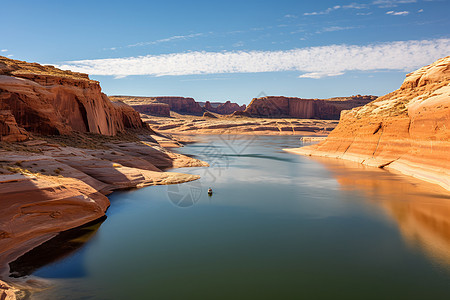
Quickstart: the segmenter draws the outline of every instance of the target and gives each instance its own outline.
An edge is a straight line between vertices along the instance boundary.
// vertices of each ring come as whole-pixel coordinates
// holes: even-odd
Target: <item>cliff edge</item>
[[[403,83],[399,89],[375,100],[364,106],[342,112],[339,124],[330,134],[326,140],[318,144],[295,149],[285,149],[298,154],[340,158],[355,161],[368,165],[397,170],[405,174],[438,184],[450,191],[450,55],[433,63],[407,75]]]

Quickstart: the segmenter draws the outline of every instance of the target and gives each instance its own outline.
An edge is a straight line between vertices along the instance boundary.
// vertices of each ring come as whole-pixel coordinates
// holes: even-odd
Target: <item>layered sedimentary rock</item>
[[[439,184],[450,190],[450,163],[449,159],[450,147],[450,55],[407,75],[405,80],[399,89],[376,100],[364,106],[343,113],[339,124],[324,142],[316,145],[291,150],[297,154],[314,155],[341,158],[356,161],[364,164],[395,169],[418,178]]]
[[[169,104],[157,102],[156,98],[148,97],[144,97],[122,96],[108,96],[113,101],[120,101],[129,105],[135,110],[140,113],[153,116],[166,117],[170,117],[170,108]]]
[[[364,105],[376,99],[376,96],[367,96],[355,95],[357,96],[345,97],[341,97],[326,99],[305,99],[292,97],[274,96],[270,96],[259,98],[254,98],[244,111],[235,113],[235,115],[240,115],[256,117],[288,117],[304,119],[339,119],[341,111]]]
[[[160,171],[167,168],[199,166],[208,166],[205,162],[179,154],[173,153],[161,147],[155,142],[117,142],[103,143],[105,149],[83,149],[34,140],[18,144],[16,146],[28,146],[26,152],[0,150],[0,212],[0,276],[7,276],[8,272],[7,263],[13,260],[27,251],[55,236],[58,232],[79,226],[103,216],[110,202],[105,195],[116,189],[136,188],[153,185],[160,185],[180,183],[199,179],[198,175]]]
[[[69,134],[74,131],[97,133],[107,135],[114,135],[122,131],[127,127],[124,122],[124,114],[131,113],[130,117],[126,117],[130,122],[126,124],[132,128],[143,126],[130,111],[123,108],[117,109],[111,102],[106,95],[102,93],[99,82],[89,79],[88,75],[69,71],[63,71],[53,67],[9,59],[4,57],[0,57],[0,110],[9,110],[15,118],[18,125],[28,131],[37,133],[54,135],[63,134]]]
[[[203,106],[204,109],[211,112],[221,114],[223,115],[227,115],[232,114],[237,111],[243,111],[247,108],[245,104],[240,106],[239,104],[228,101],[224,103],[217,102],[213,103],[206,101]]]
[[[170,110],[181,114],[202,115],[204,111],[202,107],[192,98],[178,97],[148,97],[126,96],[110,96],[111,100],[112,99],[120,100],[131,106],[141,113],[160,116],[170,116]],[[162,103],[168,106],[168,111],[166,106],[161,106]]]
[[[147,119],[143,117],[144,121],[148,122],[152,128],[162,133],[177,134],[237,134],[278,135],[305,135],[307,136],[326,135],[337,126],[338,121],[330,120],[286,119],[275,119],[253,118],[233,117],[216,115],[210,114],[215,117],[204,116],[203,118],[195,118],[191,117],[163,118],[157,120]]]
[[[136,129],[145,127],[147,126],[146,124],[142,122],[139,112],[134,109],[130,106],[126,104],[121,101],[113,101],[113,105],[118,113],[121,120],[125,128],[132,128]]]
[[[27,140],[25,139],[29,138],[27,132],[23,128],[19,127],[13,115],[8,111],[0,110],[0,141],[14,142]]]

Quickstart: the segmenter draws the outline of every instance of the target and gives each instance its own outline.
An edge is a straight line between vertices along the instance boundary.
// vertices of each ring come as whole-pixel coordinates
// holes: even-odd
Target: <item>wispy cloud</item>
[[[143,42],[141,42],[129,45],[126,47],[133,47],[149,45],[154,45],[169,42],[177,40],[186,40],[197,37],[205,35],[205,33],[192,33],[194,34],[182,35],[178,35],[166,38],[153,41]]]
[[[396,70],[409,71],[430,63],[439,58],[447,55],[450,51],[450,39],[435,39],[433,40],[422,40],[402,41],[368,45],[364,46],[350,45],[334,45],[296,49],[284,51],[239,51],[217,52],[194,52],[109,59],[71,61],[57,66],[61,68],[96,75],[125,76],[135,75],[168,76],[204,74],[246,73],[294,71],[304,73],[300,77],[317,78],[340,75],[350,71]]]
[[[358,27],[348,26],[349,27],[336,26],[329,26],[331,27],[326,27],[321,30],[316,32],[316,33],[329,32],[340,31],[354,29]]]
[[[291,14],[287,14],[283,17],[288,18],[298,18],[298,16]]]
[[[396,7],[400,4],[406,4],[413,3],[417,3],[417,0],[377,0],[372,2],[373,5],[377,5],[379,8],[383,8]]]
[[[393,11],[389,11],[385,13],[387,14],[397,16],[404,16],[409,14],[409,11],[401,11],[397,12]]]
[[[416,3],[419,0],[376,0],[369,4],[357,3],[353,3],[345,5],[337,5],[326,9],[322,11],[307,12],[302,15],[308,16],[319,15],[324,15],[329,14],[334,11],[342,9],[357,9],[357,10],[370,8],[372,6],[377,6],[380,8],[387,8],[396,7],[402,4]],[[357,15],[368,15],[372,13],[370,12],[368,13],[357,13]]]
[[[207,33],[195,33],[184,35],[177,35],[162,39],[160,39],[152,41],[139,42],[137,43],[124,46],[119,46],[107,48],[102,49],[104,50],[110,50],[114,51],[119,49],[137,47],[151,45],[157,45],[163,43],[165,43],[182,40],[188,40],[196,37],[205,36],[213,33],[209,32]]]
[[[9,50],[7,49],[1,49],[0,52],[7,52]]]
[[[339,5],[332,7],[326,9],[326,10],[315,12],[309,12],[302,14],[306,16],[317,15],[321,15],[328,14],[333,11],[336,10],[340,9],[342,7]]]
[[[306,16],[319,15],[323,15],[328,14],[334,11],[341,9],[365,9],[369,8],[369,5],[365,4],[355,3],[350,3],[352,4],[342,5],[338,5],[331,7],[327,8],[326,10],[313,12],[309,12],[302,14]]]

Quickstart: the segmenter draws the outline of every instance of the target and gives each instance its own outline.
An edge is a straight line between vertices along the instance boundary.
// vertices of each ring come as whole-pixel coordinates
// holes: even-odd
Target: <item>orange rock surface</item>
[[[99,82],[89,79],[88,75],[60,70],[50,66],[44,66],[34,63],[29,63],[10,59],[0,56],[0,110],[9,110],[14,116],[18,125],[29,131],[44,134],[69,134],[74,130],[82,132],[98,133],[108,135],[114,135],[128,127],[133,128],[141,128],[142,124],[133,111],[124,107],[125,104],[114,106],[106,95],[102,93]]]
[[[18,126],[14,117],[10,111],[5,111],[0,110],[0,141],[13,142],[27,140],[28,136],[27,132],[22,128]]]
[[[305,99],[292,97],[274,96],[269,96],[258,98],[254,98],[243,112],[235,112],[235,115],[241,115],[255,117],[289,117],[303,119],[339,119],[340,113],[341,111],[364,105],[375,99],[375,96],[366,96],[356,95],[358,96],[332,98],[328,99]]]
[[[405,80],[399,89],[368,104],[342,113],[340,122],[336,128],[325,141],[315,145],[288,150],[298,154],[322,156],[346,159],[355,161],[368,165],[395,169],[412,176],[438,184],[445,188],[450,190],[450,55],[407,75]]]
[[[153,115],[162,116],[168,116],[166,109],[161,106],[161,104],[168,105],[169,111],[173,111],[181,114],[202,115],[203,113],[203,108],[192,98],[171,96],[163,97],[148,97],[126,96],[110,96],[111,99],[116,100],[120,100],[138,110],[139,112]]]

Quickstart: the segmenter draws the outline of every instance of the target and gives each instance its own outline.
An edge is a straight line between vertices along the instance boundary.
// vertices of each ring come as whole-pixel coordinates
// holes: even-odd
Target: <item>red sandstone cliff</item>
[[[234,114],[237,115],[243,115],[255,117],[288,117],[306,119],[339,119],[340,113],[341,111],[364,105],[377,98],[374,96],[365,96],[357,95],[357,96],[326,99],[305,99],[292,97],[274,96],[270,96],[259,98],[254,98],[247,107],[244,112]]]
[[[439,184],[450,190],[450,55],[407,75],[405,80],[399,89],[368,104],[342,113],[340,123],[324,142],[316,145],[290,150],[299,154],[341,158],[356,161],[364,164],[395,169],[412,176]]]
[[[30,132],[55,135],[62,134],[69,134],[74,130],[82,132],[89,132],[107,135],[114,135],[122,131],[127,127],[136,128],[142,127],[142,123],[131,110],[122,106],[118,109],[113,105],[106,95],[101,92],[99,82],[89,79],[88,75],[69,71],[60,70],[51,66],[47,66],[10,59],[0,56],[0,110],[10,111],[19,126]],[[131,122],[124,125],[125,118]]]
[[[148,97],[126,96],[110,96],[111,100],[112,99],[120,100],[129,105],[141,113],[148,114],[156,116],[170,116],[170,110],[181,114],[202,115],[204,111],[202,107],[192,98],[178,97]]]
[[[129,105],[135,110],[140,113],[153,116],[170,117],[170,108],[169,104],[165,103],[159,103],[155,98],[149,97],[120,96],[108,96],[113,101],[120,101]]]
[[[23,128],[19,127],[14,117],[10,111],[0,110],[0,141],[14,142],[27,140],[25,139],[29,138],[27,132]]]

